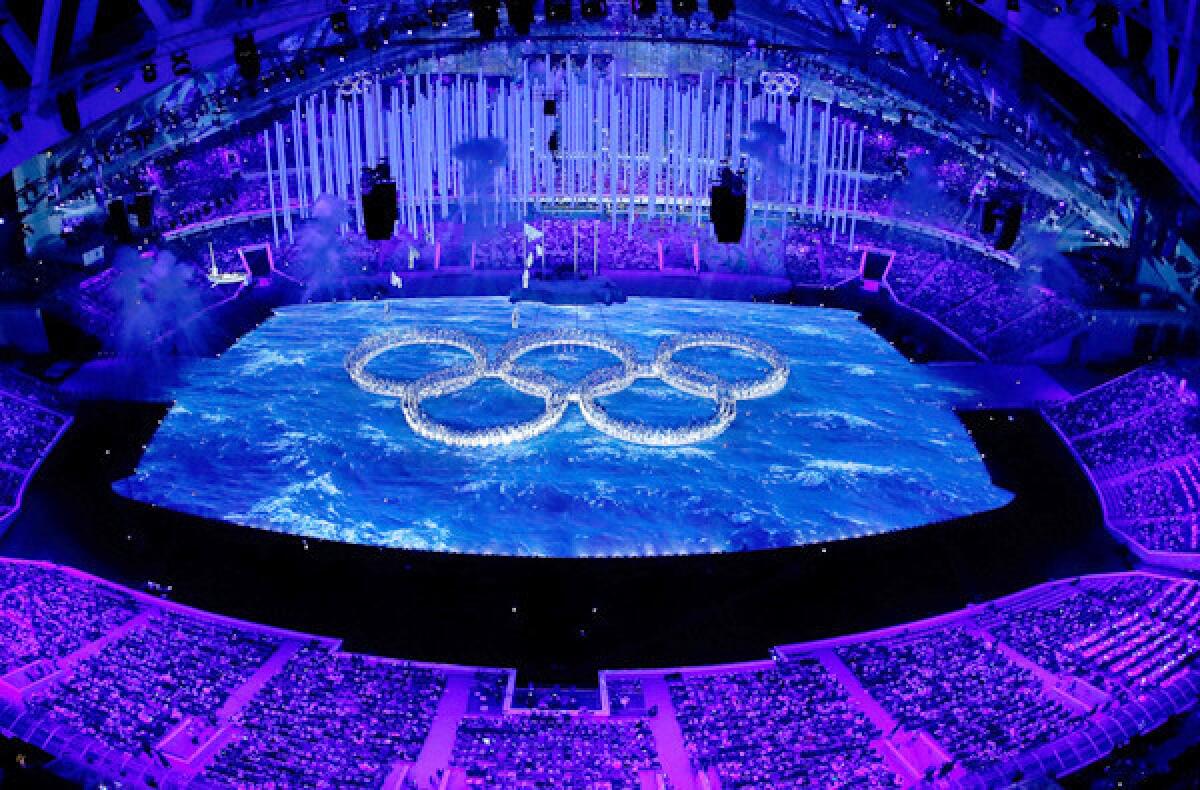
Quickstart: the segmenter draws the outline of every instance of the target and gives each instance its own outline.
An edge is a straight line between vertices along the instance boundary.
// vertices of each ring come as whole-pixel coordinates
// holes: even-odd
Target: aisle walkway
[[[467,712],[470,690],[474,681],[472,672],[451,672],[448,676],[445,690],[441,698],[428,735],[409,776],[419,789],[430,787],[430,778],[436,776],[438,771],[448,767],[459,722]]]
[[[697,790],[694,773],[684,743],[683,734],[677,720],[666,682],[661,675],[639,675],[643,688],[646,708],[658,707],[658,715],[647,720],[654,735],[662,766],[669,779],[674,790]]]

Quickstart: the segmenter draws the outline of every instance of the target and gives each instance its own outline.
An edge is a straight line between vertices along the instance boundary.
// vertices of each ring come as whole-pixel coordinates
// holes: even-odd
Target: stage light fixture
[[[347,13],[342,10],[331,15],[329,19],[331,31],[335,34],[344,37],[348,36],[351,31],[349,19]]]
[[[142,65],[142,74],[144,82],[149,83],[156,81],[158,77],[157,64],[152,62],[147,62]]]

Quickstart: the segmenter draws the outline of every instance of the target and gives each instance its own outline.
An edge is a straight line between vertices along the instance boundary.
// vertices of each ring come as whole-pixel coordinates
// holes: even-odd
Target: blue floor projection
[[[842,539],[911,527],[1004,505],[1011,496],[991,483],[976,449],[949,407],[967,394],[903,357],[849,313],[823,309],[666,299],[631,299],[625,306],[522,306],[514,329],[512,307],[502,298],[457,298],[286,307],[219,358],[192,363],[172,395],[176,401],[133,476],[115,484],[121,494],[185,512],[302,536],[379,546],[475,553],[568,557],[635,556],[752,550]],[[608,436],[583,419],[578,402],[568,405],[559,423],[537,436],[499,446],[456,447],[414,435],[398,398],[360,390],[344,368],[346,354],[377,332],[410,329],[466,333],[496,359],[505,343],[528,333],[567,330],[616,338],[635,349],[638,361],[649,366],[660,343],[684,333],[729,332],[764,342],[784,356],[790,368],[786,385],[778,393],[736,403],[736,416],[716,438],[676,447],[647,446]],[[422,401],[425,419],[463,431],[532,420],[545,410],[543,399],[520,393],[498,378],[486,377],[459,392]],[[715,401],[682,392],[654,378],[639,378],[623,391],[596,399],[613,420],[669,428],[713,420]],[[406,382],[473,359],[467,351],[443,345],[412,345],[385,352],[368,364],[369,373]],[[617,359],[600,348],[550,346],[524,354],[519,363],[571,385]],[[763,377],[771,370],[765,359],[732,348],[680,349],[673,360],[730,383]]]

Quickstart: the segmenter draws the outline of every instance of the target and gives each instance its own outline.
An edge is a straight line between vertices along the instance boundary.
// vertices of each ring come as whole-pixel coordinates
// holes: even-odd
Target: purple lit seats
[[[1052,293],[1032,288],[1011,270],[977,252],[933,239],[918,239],[910,232],[888,229],[878,243],[896,251],[887,279],[893,294],[901,303],[934,319],[967,341],[986,356],[999,358],[1018,357],[1072,331],[1081,325],[1081,315],[1073,305]]]
[[[162,603],[67,570],[0,559],[0,675],[5,678],[0,720],[34,728],[49,748],[75,749],[57,756],[75,759],[84,741],[111,749],[90,769],[101,773],[124,766],[155,774],[157,783],[227,787],[374,787],[395,785],[409,765],[430,759],[425,743],[437,726],[444,751],[423,769],[457,787],[636,789],[665,785],[670,770],[717,777],[728,788],[909,786],[922,781],[957,784],[1021,770],[1057,770],[1029,755],[1058,749],[1077,767],[1099,755],[1075,757],[1070,745],[1099,727],[1107,734],[1095,749],[1111,749],[1158,722],[1127,712],[1152,703],[1165,716],[1194,699],[1200,643],[1200,584],[1192,580],[1141,573],[1121,573],[1048,584],[926,623],[778,649],[776,662],[605,676],[612,715],[501,710],[511,673],[504,670],[465,670],[454,693],[469,695],[452,714],[439,705],[454,671],[337,652],[333,642],[278,633]],[[643,716],[649,701],[680,725]]]
[[[1171,468],[1153,468],[1135,476],[1107,486],[1110,518],[1116,521],[1178,517],[1197,512],[1196,461],[1190,460]]]
[[[0,393],[0,462],[10,468],[29,469],[38,462],[66,420],[63,416],[4,393]]]
[[[24,484],[25,474],[17,470],[0,467],[0,517],[16,506],[18,496]]]
[[[979,636],[957,627],[945,627],[909,636],[867,642],[839,648],[836,655],[856,674],[869,694],[907,730],[927,732],[959,762],[974,771],[1062,737],[1079,725],[1079,717],[1047,694],[1040,680]]]
[[[793,787],[893,787],[899,784],[871,743],[882,735],[852,700],[836,678],[815,659],[799,659],[757,669],[735,669],[719,672],[687,671],[666,676],[668,685],[687,751],[697,772],[715,769],[723,787],[742,788]]]
[[[64,399],[53,387],[10,368],[0,366],[0,390],[9,394],[52,410],[63,411],[65,407]]]
[[[1084,464],[1100,479],[1108,479],[1135,473],[1165,462],[1197,454],[1200,450],[1200,412],[1181,403],[1175,403],[1128,420],[1108,430],[1078,439],[1073,443]]]
[[[946,266],[925,282],[922,288],[912,295],[909,301],[910,307],[939,318],[972,297],[982,292],[993,284],[995,278],[984,270],[982,264],[967,260],[965,253],[960,260],[948,262]],[[956,251],[951,251],[947,255],[956,255]],[[894,260],[893,267],[899,262]]]
[[[982,348],[988,356],[998,358],[1009,358],[1034,349],[1048,342],[1068,334],[1082,326],[1082,316],[1075,306],[1061,297],[1037,298],[1037,306],[1030,312],[1013,319],[1009,324],[982,340]]]
[[[238,787],[379,787],[397,762],[414,762],[426,738],[445,685],[443,673],[390,660],[332,652],[330,648],[314,642],[301,648],[234,718],[239,734],[219,752],[204,773],[207,780]]]
[[[112,747],[134,753],[153,753],[167,733],[189,717],[211,721],[233,692],[245,683],[274,651],[279,641],[265,635],[202,618],[155,611],[149,620],[85,658],[50,688],[40,690],[28,701],[31,708],[40,712],[51,724],[67,726],[76,733],[93,737]]]
[[[132,598],[112,588],[57,570],[34,565],[0,562],[0,676],[41,661],[54,662],[69,655],[133,618],[140,608]]]
[[[1118,529],[1138,545],[1162,552],[1185,554],[1196,553],[1200,548],[1200,516],[1192,515],[1186,517],[1157,520],[1144,519],[1117,524]]]
[[[1168,399],[1179,398],[1181,379],[1163,368],[1145,366],[1065,403],[1049,407],[1046,411],[1066,436],[1075,437],[1105,429],[1157,407]]]
[[[613,719],[582,714],[536,713],[495,716],[466,716],[459,723],[450,764],[464,770],[468,787],[521,789],[564,788],[570,790],[639,790],[642,772],[660,770],[653,735],[643,719]]]
[[[1194,582],[1142,575],[1107,576],[1046,588],[1044,594],[1023,596],[1020,601],[1000,607],[989,606],[987,615],[980,618],[991,634],[1052,673],[1077,678],[1121,702],[1136,697],[1141,690],[1156,688],[1170,681],[1193,661],[1200,646],[1197,624],[1200,620],[1200,590]]]
[[[472,713],[498,713],[502,711],[504,706],[511,674],[508,670],[479,670],[475,672],[469,694],[468,705],[468,711]]]
[[[1194,370],[1187,366],[1157,365],[1139,369],[1065,402],[1044,408],[1045,415],[1066,437],[1097,484],[1109,525],[1144,550],[1181,554],[1200,553],[1200,401],[1190,384]]]
[[[636,678],[626,677],[608,677],[605,684],[610,713],[615,716],[622,715],[643,715],[647,708],[645,694],[642,681]]]

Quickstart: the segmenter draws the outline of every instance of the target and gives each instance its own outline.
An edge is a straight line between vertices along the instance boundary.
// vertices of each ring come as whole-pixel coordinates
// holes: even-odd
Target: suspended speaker
[[[1020,231],[1023,208],[1019,202],[1011,205],[1005,210],[1000,232],[994,245],[996,250],[1009,250],[1015,242]]]
[[[737,243],[741,241],[744,228],[747,203],[744,180],[727,168],[722,172],[720,183],[713,185],[710,192],[710,219],[713,225],[717,241],[721,243]]]
[[[388,241],[393,237],[395,225],[398,219],[397,187],[395,181],[378,181],[363,196],[363,210],[368,241]]]
[[[994,199],[988,199],[983,205],[981,221],[981,233],[988,235],[995,233],[998,219],[1000,215],[1000,205],[998,201]]]

